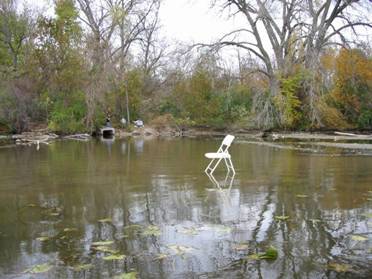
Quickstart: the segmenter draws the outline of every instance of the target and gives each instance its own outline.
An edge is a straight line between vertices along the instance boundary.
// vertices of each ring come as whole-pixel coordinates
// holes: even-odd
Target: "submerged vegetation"
[[[58,133],[91,132],[104,123],[105,116],[110,116],[114,125],[118,125],[123,117],[130,121],[138,118],[164,125],[175,124],[179,127],[196,126],[294,129],[298,130],[320,128],[354,129],[372,129],[372,62],[370,45],[348,40],[347,30],[372,27],[361,15],[357,17],[348,11],[353,8],[360,13],[363,4],[358,1],[338,1],[334,5],[328,0],[322,4],[303,1],[283,1],[267,1],[258,8],[249,1],[214,1],[231,7],[232,11],[247,20],[247,29],[237,30],[209,48],[194,48],[190,51],[165,44],[162,38],[159,20],[160,0],[132,1],[128,7],[123,0],[116,1],[111,5],[85,0],[59,0],[54,2],[54,16],[49,17],[28,9],[22,10],[17,0],[5,0],[0,5],[0,132],[22,132],[38,127],[46,127]],[[238,68],[234,70],[233,63],[227,63],[219,50],[224,47],[237,47],[239,51],[237,56]],[[263,23],[262,32],[269,34],[271,51],[261,44],[261,36],[254,24],[255,20]],[[235,41],[231,36],[235,34],[242,36],[242,30],[248,30],[252,36],[249,43]],[[283,20],[276,22],[274,11],[271,6],[284,9]],[[313,18],[313,24],[298,24],[296,18]],[[281,31],[278,25],[287,22]],[[274,52],[274,56],[270,59],[270,52]]]

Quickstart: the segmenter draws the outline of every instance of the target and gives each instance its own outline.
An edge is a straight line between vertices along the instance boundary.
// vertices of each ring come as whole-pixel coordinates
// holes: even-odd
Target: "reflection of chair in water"
[[[221,207],[221,211],[224,210],[227,215],[231,215],[228,213],[231,213],[229,209],[231,209],[232,204],[231,195],[231,190],[235,175],[235,173],[227,172],[226,176],[223,183],[221,183],[212,175],[214,174],[206,173],[211,182],[213,183],[216,188],[216,192],[221,199],[220,202]]]
[[[212,173],[208,173],[208,172],[206,173],[208,177],[215,186],[219,189],[226,189],[229,191],[231,188],[234,180],[235,174],[233,172],[231,176],[229,172],[227,172],[226,176],[222,185],[216,179],[213,175]]]
[[[217,167],[221,160],[224,159],[228,172],[229,174],[230,170],[235,174],[235,170],[231,160],[231,156],[228,151],[228,149],[230,146],[235,137],[231,135],[227,135],[222,142],[222,143],[217,152],[213,153],[207,153],[206,152],[205,157],[212,160],[211,161],[206,168],[205,171],[208,174],[212,174]]]

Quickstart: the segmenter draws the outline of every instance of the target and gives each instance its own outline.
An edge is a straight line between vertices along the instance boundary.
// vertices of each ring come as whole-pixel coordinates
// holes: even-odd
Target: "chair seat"
[[[205,153],[205,157],[211,159],[229,158],[231,157],[229,153],[221,152],[217,153]]]

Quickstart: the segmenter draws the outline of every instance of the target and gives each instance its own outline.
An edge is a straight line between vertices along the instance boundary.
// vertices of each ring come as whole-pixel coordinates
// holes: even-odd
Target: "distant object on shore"
[[[134,124],[137,128],[144,127],[144,124],[142,120],[138,119],[138,120],[133,121]]]
[[[103,138],[109,138],[114,136],[115,134],[115,129],[112,127],[108,127],[106,126],[100,129],[100,134],[101,134]]]

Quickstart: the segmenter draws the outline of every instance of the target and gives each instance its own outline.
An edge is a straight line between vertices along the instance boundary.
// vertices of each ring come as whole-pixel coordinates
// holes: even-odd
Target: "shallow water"
[[[226,170],[222,167],[215,172],[215,181],[204,174],[203,170],[208,162],[202,155],[219,147],[220,139],[132,139],[109,142],[92,141],[88,142],[63,141],[41,146],[38,152],[35,147],[0,148],[0,278],[114,278],[125,273],[142,278],[372,278],[372,157],[308,153],[240,142],[235,142],[230,149],[237,174],[225,180]],[[265,252],[271,245],[279,251],[277,260],[257,260],[252,255]]]

